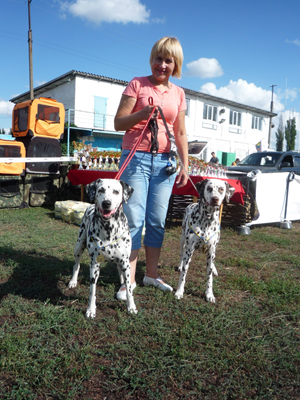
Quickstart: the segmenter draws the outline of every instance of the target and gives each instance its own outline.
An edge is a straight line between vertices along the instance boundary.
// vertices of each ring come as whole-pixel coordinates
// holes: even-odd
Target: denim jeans
[[[128,219],[130,229],[132,238],[132,251],[141,248],[142,231],[145,223],[145,229],[144,243],[146,246],[160,248],[163,242],[165,222],[169,201],[176,176],[176,173],[170,176],[167,175],[166,168],[169,158],[169,153],[162,153],[155,156],[150,153],[137,151],[122,174],[120,179],[132,187],[134,191],[127,204],[124,204],[124,211]],[[120,161],[120,168],[130,151],[123,149]],[[172,162],[175,166],[176,161],[172,156]]]

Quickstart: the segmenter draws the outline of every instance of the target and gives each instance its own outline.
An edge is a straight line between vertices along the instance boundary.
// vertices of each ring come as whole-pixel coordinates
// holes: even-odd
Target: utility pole
[[[272,119],[272,116],[270,116],[269,128],[268,143],[268,148],[270,148],[271,138]],[[271,88],[272,86],[272,94],[270,108],[271,114],[273,111],[273,95],[274,87],[277,86],[276,84],[274,85],[270,85]]]
[[[28,35],[29,53],[29,69],[30,87],[30,100],[33,100],[34,98],[33,85],[33,76],[32,57],[32,36],[31,23],[30,8],[30,4],[32,0],[28,0],[28,9],[29,27]]]

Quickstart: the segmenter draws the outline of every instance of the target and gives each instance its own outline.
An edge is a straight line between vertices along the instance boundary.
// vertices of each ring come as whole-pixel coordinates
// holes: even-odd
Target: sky
[[[183,46],[184,60],[181,79],[172,78],[173,82],[182,87],[210,94],[269,111],[273,92],[274,112],[279,115],[273,119],[275,127],[272,131],[272,142],[275,143],[275,134],[281,115],[284,127],[288,118],[296,117],[296,129],[300,131],[300,33],[299,28],[300,0],[250,0],[184,0],[163,1],[147,0],[29,0],[33,44],[33,81],[35,87],[73,70],[129,81],[135,76],[150,75],[149,56],[153,44],[163,36],[176,36]],[[28,9],[28,0],[0,0],[1,25],[0,30],[0,52],[1,56],[0,73],[0,128],[10,130],[13,105],[10,99],[29,90]]]

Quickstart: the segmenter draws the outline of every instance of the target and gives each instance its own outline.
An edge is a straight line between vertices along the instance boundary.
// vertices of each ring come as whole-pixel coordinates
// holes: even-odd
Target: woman
[[[165,126],[159,112],[156,108],[153,115],[157,119],[158,129],[158,148],[156,153],[151,153],[151,133],[148,126],[145,131],[141,142],[129,164],[120,178],[135,189],[128,203],[123,206],[128,219],[132,238],[132,250],[130,260],[132,290],[136,287],[135,276],[138,252],[141,247],[141,241],[144,224],[146,229],[144,239],[146,259],[146,274],[143,281],[144,285],[152,285],[162,290],[173,291],[172,287],[166,284],[162,279],[158,277],[157,268],[164,235],[164,228],[169,200],[175,180],[177,174],[168,175],[166,169],[169,159],[175,166],[175,158],[169,155],[170,141],[167,135]],[[115,130],[120,131],[125,130],[122,146],[121,166],[140,135],[153,109],[156,105],[162,108],[170,133],[174,136],[179,156],[184,166],[185,170],[181,168],[176,183],[178,187],[182,187],[187,183],[188,177],[185,171],[188,167],[188,148],[185,124],[185,116],[186,104],[184,91],[169,81],[171,75],[180,79],[183,59],[183,51],[177,38],[165,37],[155,43],[152,49],[150,57],[151,75],[146,77],[134,78],[124,91],[115,118]],[[126,300],[126,294],[125,285],[122,285],[117,294],[118,300]],[[153,105],[149,104],[149,98],[153,99]]]

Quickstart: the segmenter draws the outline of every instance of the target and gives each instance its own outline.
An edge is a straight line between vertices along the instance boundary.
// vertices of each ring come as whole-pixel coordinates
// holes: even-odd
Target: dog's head
[[[197,183],[196,186],[200,199],[204,199],[207,204],[214,207],[217,207],[221,205],[223,201],[228,203],[233,194],[235,190],[228,182],[216,179],[210,180],[212,179],[206,179]]]
[[[104,218],[108,219],[118,211],[124,200],[125,204],[131,196],[133,192],[133,188],[124,182],[119,180],[111,179],[98,179],[90,184],[89,187],[88,192],[91,202],[94,202],[99,211]]]

